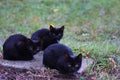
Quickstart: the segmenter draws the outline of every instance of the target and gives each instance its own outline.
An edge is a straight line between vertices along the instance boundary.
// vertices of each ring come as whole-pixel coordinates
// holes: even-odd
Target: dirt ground
[[[0,65],[0,80],[79,80],[80,76],[80,74],[72,75],[66,75],[60,74],[55,70],[46,69],[45,67],[44,67],[39,70],[31,70],[21,69],[9,67]],[[0,52],[0,59],[2,59],[2,56]]]
[[[7,67],[4,67],[0,65],[0,80],[97,80],[96,76],[93,74],[89,75],[83,74],[76,74],[76,76],[74,75],[75,76],[71,75],[66,75],[60,74],[55,70],[51,70],[44,68],[43,68],[40,70],[34,70],[28,71],[30,70],[24,70]],[[120,74],[119,76],[120,71],[120,67],[118,67],[112,71],[111,75],[117,76],[116,77],[116,79],[119,80],[120,78]],[[98,80],[103,80],[99,78]]]
[[[64,75],[59,73],[55,70],[45,69],[47,68],[43,67],[39,70],[31,70],[19,69],[15,68],[7,67],[0,65],[0,80],[98,80],[96,79],[101,80],[103,80],[99,78],[99,79],[97,78],[96,74],[92,73],[91,75],[91,73],[89,74],[85,72],[81,74],[69,75]],[[114,68],[109,75],[112,76],[116,77],[114,78],[118,80],[120,79],[120,66],[115,68]],[[1,54],[0,57],[1,58],[2,58]]]
[[[40,70],[32,70],[32,71],[17,69],[8,67],[4,67],[0,65],[0,80],[79,80],[79,76],[77,77],[74,75],[75,76],[71,75],[67,75],[59,74],[57,71],[53,70],[48,70],[50,69],[43,68]]]

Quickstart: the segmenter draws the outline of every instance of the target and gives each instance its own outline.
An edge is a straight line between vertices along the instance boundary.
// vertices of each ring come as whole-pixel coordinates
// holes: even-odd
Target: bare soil
[[[79,80],[79,77],[77,77],[74,75],[66,75],[60,74],[55,70],[50,70],[43,67],[41,70],[30,70],[32,71],[28,70],[18,69],[8,67],[4,67],[0,65],[0,80]]]

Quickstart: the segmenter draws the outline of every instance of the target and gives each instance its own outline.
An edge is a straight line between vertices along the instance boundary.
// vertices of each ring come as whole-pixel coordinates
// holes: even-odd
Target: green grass
[[[0,37],[1,39],[5,39],[12,34],[19,33],[21,33],[29,37],[35,31],[39,29],[44,27],[48,28],[49,24],[52,24],[59,27],[60,26],[65,25],[65,29],[64,38],[60,42],[66,45],[67,45],[72,49],[75,54],[82,53],[84,57],[90,55],[96,62],[95,66],[97,66],[101,65],[100,70],[102,69],[108,70],[109,74],[109,69],[111,69],[110,65],[110,61],[108,59],[109,57],[116,56],[120,56],[120,32],[120,13],[119,15],[120,9],[120,1],[118,0],[0,0]],[[118,41],[111,40],[114,36],[117,37]],[[0,45],[0,50],[2,53],[2,45]]]

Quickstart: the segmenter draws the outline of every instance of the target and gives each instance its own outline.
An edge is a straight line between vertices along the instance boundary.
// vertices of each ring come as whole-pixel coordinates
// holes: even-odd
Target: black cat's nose
[[[76,69],[72,68],[72,72],[73,71]]]
[[[72,72],[75,72],[75,70],[76,69],[72,68],[71,67],[70,72],[74,73]]]
[[[56,39],[59,40],[60,40],[60,37],[57,36]]]

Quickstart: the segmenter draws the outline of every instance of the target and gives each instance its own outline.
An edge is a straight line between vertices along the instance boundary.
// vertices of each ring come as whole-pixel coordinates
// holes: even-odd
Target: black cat
[[[82,60],[82,54],[80,54],[77,56],[75,56],[70,48],[62,44],[56,43],[54,44],[53,44],[49,46],[44,50],[43,59],[43,64],[47,67],[51,68],[52,69],[56,69],[61,73],[65,74],[72,73],[76,72],[81,66]]]
[[[63,26],[59,28],[55,28],[51,25],[50,24],[50,29],[48,29],[44,28],[37,31],[32,34],[31,39],[36,45],[37,47],[38,45],[38,50],[35,52],[41,51],[39,50],[43,50],[50,45],[54,43],[58,43],[63,36],[64,28],[64,26]]]
[[[13,34],[15,35],[11,35],[8,39],[7,38],[4,44],[3,45],[3,59],[10,60],[32,60],[33,59],[33,55],[35,47],[33,42],[29,39],[23,35],[19,34]]]

